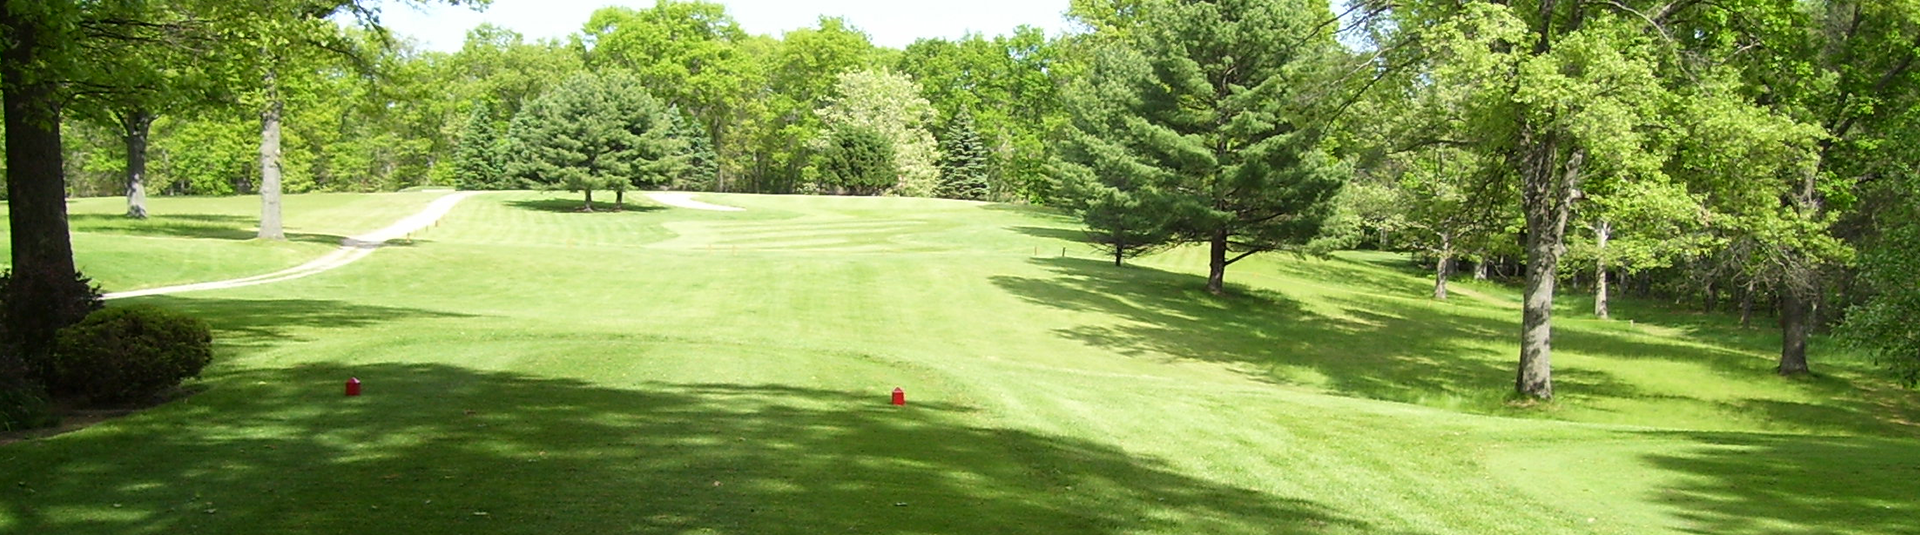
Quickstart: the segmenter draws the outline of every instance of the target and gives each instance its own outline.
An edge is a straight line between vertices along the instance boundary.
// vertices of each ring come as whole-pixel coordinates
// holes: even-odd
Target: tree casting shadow
[[[1367,530],[1367,525],[1317,504],[1199,479],[1103,444],[1021,431],[970,426],[965,409],[932,400],[894,409],[882,396],[774,385],[642,383],[629,389],[561,379],[433,365],[375,364],[239,371],[214,379],[212,388],[188,402],[53,440],[9,446],[0,470],[0,533],[348,533],[372,526],[393,533],[450,532],[571,533],[639,532],[804,533],[850,532],[1119,534],[1146,531],[1285,534]],[[351,374],[365,381],[365,396],[342,398],[340,381]]]

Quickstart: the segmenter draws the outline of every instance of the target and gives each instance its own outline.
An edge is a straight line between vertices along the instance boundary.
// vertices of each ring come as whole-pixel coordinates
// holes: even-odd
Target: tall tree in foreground
[[[553,189],[584,192],[585,199],[582,211],[593,211],[592,191],[613,190],[622,204],[627,189],[664,183],[685,167],[685,144],[671,135],[673,121],[667,109],[650,95],[633,76],[621,72],[576,75],[525,105],[508,128],[508,174]]]
[[[1084,170],[1071,172],[1126,192],[1153,190],[1157,205],[1174,216],[1167,229],[1176,242],[1208,244],[1209,254],[1208,292],[1223,294],[1226,267],[1256,253],[1301,246],[1317,235],[1342,183],[1336,162],[1319,147],[1320,133],[1308,126],[1306,93],[1313,67],[1335,45],[1326,21],[1332,18],[1327,5],[1306,0],[1225,0],[1182,2],[1144,2],[1138,7],[1141,23],[1101,52],[1088,78],[1069,89],[1075,134],[1067,165]]]

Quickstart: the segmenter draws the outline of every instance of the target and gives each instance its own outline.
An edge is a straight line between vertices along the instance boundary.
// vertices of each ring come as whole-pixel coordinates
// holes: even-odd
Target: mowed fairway
[[[1582,533],[1920,533],[1920,401],[1832,352],[1815,355],[1822,377],[1799,381],[1771,377],[1767,334],[1726,325],[1728,320],[1622,303],[1618,321],[1583,320],[1569,297],[1555,352],[1561,401],[1550,407],[1507,407],[1518,307],[1514,291],[1491,284],[1463,284],[1451,303],[1422,298],[1429,284],[1391,255],[1352,253],[1321,260],[1274,255],[1241,262],[1228,272],[1236,297],[1205,296],[1199,251],[1179,250],[1116,269],[1077,243],[1071,220],[1026,208],[939,200],[701,195],[742,213],[645,206],[618,213],[576,213],[577,196],[508,191],[470,198],[432,230],[335,271],[277,284],[131,300],[188,310],[215,323],[219,355],[191,398],[64,435],[0,446],[0,533],[916,533],[1385,533],[1389,534]],[[327,247],[244,242],[253,198],[195,200],[209,231],[132,244],[143,233],[77,216],[76,255],[89,272],[131,286],[183,281],[154,274],[218,249],[220,264],[194,274],[242,277],[297,263]],[[431,194],[342,198],[369,231],[430,202]],[[320,219],[302,220],[298,200],[288,202],[290,231],[323,234]],[[341,396],[347,377],[364,380],[365,396]],[[887,405],[894,386],[907,391],[907,407]]]

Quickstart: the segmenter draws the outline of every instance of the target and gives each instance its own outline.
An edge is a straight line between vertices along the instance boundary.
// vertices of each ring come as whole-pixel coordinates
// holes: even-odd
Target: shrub
[[[22,339],[30,333],[51,333],[60,328],[75,324],[91,313],[103,308],[103,295],[100,287],[83,274],[72,273],[73,279],[66,288],[40,289],[57,293],[63,297],[41,308],[42,312],[25,317],[13,318],[7,315],[9,308],[6,304],[17,297],[25,301],[47,303],[44,295],[16,295],[26,290],[13,287],[14,272],[10,270],[0,270],[0,342],[4,342],[4,349],[12,356],[29,358],[28,367],[38,374],[39,363],[31,360],[43,357],[48,340],[34,340]]]
[[[79,323],[61,330],[57,337],[46,380],[49,391],[57,396],[83,396],[92,403],[113,403],[145,401],[191,377],[196,377],[211,360],[211,337],[209,325],[197,318],[160,308],[144,306],[106,308],[92,314]]]
[[[54,415],[50,404],[29,385],[23,384],[0,385],[0,431],[9,431],[49,427],[59,424],[59,419]]]

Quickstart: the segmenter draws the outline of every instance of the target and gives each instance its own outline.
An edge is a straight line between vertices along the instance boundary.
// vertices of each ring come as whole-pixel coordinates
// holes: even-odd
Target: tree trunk
[[[582,210],[584,212],[593,212],[592,190],[587,188],[584,192],[585,201]]]
[[[1595,228],[1596,238],[1596,277],[1594,311],[1595,316],[1601,319],[1609,319],[1608,298],[1608,269],[1605,257],[1607,247],[1611,232],[1610,224],[1605,221],[1599,221]]]
[[[1434,298],[1440,300],[1446,300],[1448,296],[1447,285],[1448,279],[1453,269],[1453,255],[1450,237],[1444,233],[1440,233],[1441,247],[1439,253],[1436,268],[1434,294]]]
[[[1719,295],[1717,286],[1713,280],[1710,279],[1706,282],[1704,290],[1705,296],[1703,312],[1710,313],[1714,312],[1717,308]]]
[[[1800,291],[1790,289],[1781,293],[1780,323],[1782,328],[1782,351],[1777,371],[1780,375],[1787,376],[1801,375],[1810,373],[1806,352],[1808,339],[1813,324],[1816,307],[1814,300],[1802,295]]]
[[[1478,281],[1483,281],[1488,279],[1488,269],[1487,260],[1483,258],[1483,259],[1474,263],[1473,278]]]
[[[1116,243],[1114,247],[1114,264],[1117,268],[1123,266],[1123,261],[1126,249],[1124,243]]]
[[[1225,229],[1215,231],[1210,242],[1209,275],[1206,288],[1212,295],[1224,295],[1224,273],[1227,266],[1228,242],[1228,235]]]
[[[17,385],[24,379],[25,363],[35,361],[50,351],[55,331],[78,319],[71,305],[85,302],[85,288],[77,283],[68,224],[58,98],[54,81],[34,69],[42,63],[40,40],[46,28],[12,9],[0,9],[0,26],[10,29],[4,50],[0,50],[0,107],[4,108],[6,183],[12,264],[6,302],[10,350],[0,349],[0,389]]]
[[[267,80],[269,98],[266,109],[262,112],[262,130],[259,154],[261,177],[259,188],[262,204],[258,238],[268,240],[285,240],[282,223],[281,123],[284,105],[278,94],[274,74],[269,72]]]
[[[154,114],[144,110],[135,110],[121,114],[120,121],[127,152],[126,176],[128,209],[126,215],[131,218],[144,219],[148,217],[144,179],[148,161],[147,154],[150,127],[155,118]]]
[[[1753,310],[1756,285],[1754,281],[1749,281],[1742,295],[1740,306],[1741,313],[1740,322],[1742,328],[1750,328]]]
[[[616,206],[615,211],[624,211],[624,189],[616,189]]]
[[[1551,134],[1542,136],[1532,131],[1531,125],[1524,125],[1521,145],[1526,153],[1522,162],[1523,204],[1527,224],[1526,247],[1528,254],[1524,295],[1520,362],[1518,367],[1515,388],[1520,395],[1543,400],[1552,399],[1551,362],[1551,318],[1558,263],[1564,248],[1564,234],[1584,157],[1583,151],[1575,150],[1561,164],[1558,140]]]

